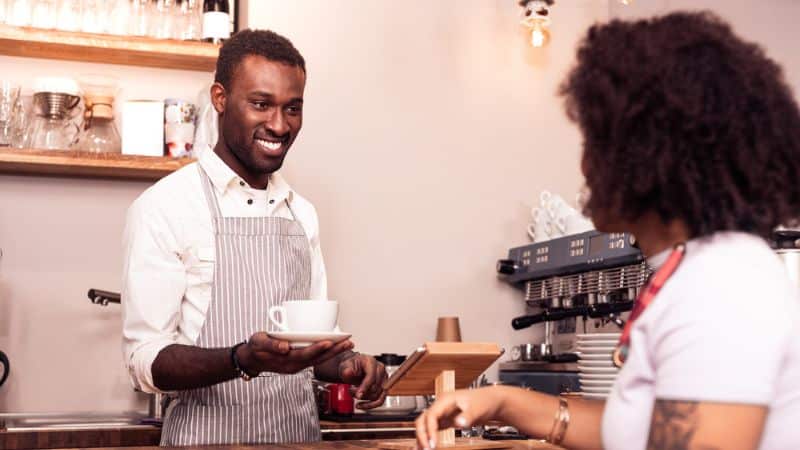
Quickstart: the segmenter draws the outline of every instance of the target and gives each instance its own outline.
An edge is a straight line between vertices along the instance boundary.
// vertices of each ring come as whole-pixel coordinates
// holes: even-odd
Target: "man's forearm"
[[[235,378],[237,374],[232,364],[230,356],[230,348],[216,348],[210,349],[177,344],[172,344],[161,350],[157,356],[152,366],[153,384],[158,388],[166,391],[191,389],[209,386]]]
[[[330,359],[321,364],[315,366],[314,369],[315,378],[321,381],[336,383],[342,382],[339,370],[339,366],[341,362],[357,354],[356,352],[350,351],[346,351]]]

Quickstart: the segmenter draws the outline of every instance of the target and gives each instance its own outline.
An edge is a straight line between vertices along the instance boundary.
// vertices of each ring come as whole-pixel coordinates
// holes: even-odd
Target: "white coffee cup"
[[[550,227],[549,222],[549,218],[544,209],[535,207],[531,211],[531,215],[533,220],[527,227],[527,232],[530,238],[535,242],[542,242],[550,239],[548,231]]]
[[[565,218],[578,212],[573,208],[561,197],[557,195],[553,195],[546,209],[551,219],[555,220],[559,218]]]
[[[552,193],[549,191],[545,190],[540,193],[539,199],[540,197],[540,207],[544,209],[547,209],[550,203],[552,198]]]
[[[569,216],[564,220],[565,226],[565,231],[568,235],[581,233],[589,231],[594,229],[594,226],[590,219],[587,218],[580,214],[574,214]]]
[[[295,332],[313,332],[322,333],[335,331],[338,313],[338,302],[327,300],[292,300],[282,302],[281,306],[274,306],[269,309],[269,320],[282,331]]]

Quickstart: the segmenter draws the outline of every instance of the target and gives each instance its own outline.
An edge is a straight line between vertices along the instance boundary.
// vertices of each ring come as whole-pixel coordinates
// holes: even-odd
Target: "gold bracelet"
[[[555,445],[559,445],[565,436],[570,419],[567,400],[559,396],[559,407],[556,412],[553,425],[549,434],[546,440],[549,443]]]

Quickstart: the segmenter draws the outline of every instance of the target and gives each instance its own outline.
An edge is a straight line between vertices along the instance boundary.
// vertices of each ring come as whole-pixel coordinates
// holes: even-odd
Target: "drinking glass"
[[[11,141],[15,130],[13,129],[14,121],[14,109],[19,97],[20,90],[20,86],[14,83],[7,81],[0,81],[0,147],[6,147],[11,145]]]
[[[31,22],[32,8],[32,0],[7,0],[6,15],[6,23],[15,26],[29,26]]]
[[[0,24],[6,23],[7,2],[8,4],[7,0],[0,0]]]
[[[202,19],[202,6],[200,0],[181,0],[178,9],[178,33],[177,38],[183,40],[195,40],[199,41],[201,39]]]
[[[152,19],[149,0],[132,0],[131,5],[129,34],[136,36],[147,36],[150,28]]]
[[[176,30],[175,17],[175,0],[156,0],[153,4],[149,36],[159,39],[171,39],[175,37]]]
[[[64,31],[79,31],[81,28],[81,19],[82,15],[81,4],[81,0],[61,0],[58,10],[57,19],[57,28]]]
[[[109,11],[109,22],[106,31],[107,33],[117,35],[128,35],[131,27],[129,20],[131,19],[131,0],[110,0]]]
[[[29,115],[31,108],[32,96],[28,95],[23,95],[23,91],[20,91],[12,113],[12,129],[11,146],[18,148],[24,148],[29,130]]]
[[[81,31],[88,33],[105,33],[108,21],[108,13],[107,2],[104,0],[82,0],[82,10]]]
[[[58,0],[34,0],[33,5],[31,22],[31,26],[46,29],[51,29],[56,28],[58,8]]]

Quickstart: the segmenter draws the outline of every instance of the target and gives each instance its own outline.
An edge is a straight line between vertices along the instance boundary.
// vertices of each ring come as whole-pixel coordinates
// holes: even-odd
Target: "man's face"
[[[305,75],[301,68],[269,60],[258,55],[249,55],[242,60],[235,70],[229,87],[226,91],[219,86],[212,88],[212,99],[218,112],[222,112],[220,119],[220,141],[224,141],[224,148],[216,150],[227,154],[219,155],[237,172],[242,169],[254,178],[266,177],[280,168],[288,150],[297,136],[302,126],[302,112]]]

